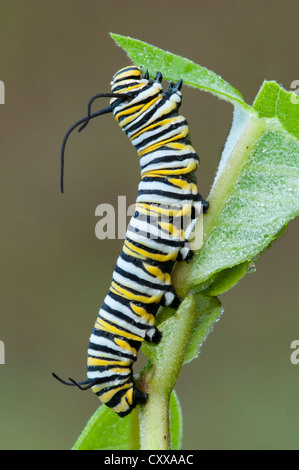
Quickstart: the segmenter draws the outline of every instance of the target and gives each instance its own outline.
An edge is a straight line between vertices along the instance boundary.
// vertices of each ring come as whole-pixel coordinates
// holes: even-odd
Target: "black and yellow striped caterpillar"
[[[138,152],[141,168],[141,180],[139,184],[136,211],[129,224],[122,252],[118,258],[109,292],[100,310],[90,338],[88,353],[88,365],[87,380],[83,382],[61,382],[84,389],[92,388],[101,401],[121,416],[125,416],[139,403],[145,403],[148,394],[138,390],[134,382],[132,367],[143,340],[159,343],[162,335],[155,326],[155,316],[160,306],[178,307],[180,301],[171,283],[171,273],[176,260],[192,260],[193,252],[187,242],[199,212],[194,209],[199,206],[207,211],[208,204],[197,191],[195,174],[200,159],[191,144],[188,125],[184,117],[178,113],[182,98],[181,92],[182,80],[170,84],[164,93],[162,86],[162,76],[159,71],[154,80],[150,80],[147,71],[143,77],[139,68],[130,65],[116,73],[111,81],[111,93],[95,95],[90,101],[87,116],[74,124],[66,134],[62,148],[62,174],[61,180],[63,192],[63,167],[65,143],[72,130],[81,125],[80,130],[94,117],[111,112]],[[91,115],[91,105],[96,98],[104,96],[112,98],[108,107]]]

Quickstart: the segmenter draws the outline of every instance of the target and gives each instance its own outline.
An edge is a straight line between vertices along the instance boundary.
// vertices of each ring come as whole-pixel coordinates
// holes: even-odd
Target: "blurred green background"
[[[62,138],[70,125],[85,114],[87,101],[95,93],[109,91],[110,77],[129,62],[125,53],[114,44],[108,33],[113,32],[137,38],[186,57],[213,70],[241,91],[247,102],[251,104],[263,80],[276,80],[289,90],[292,80],[299,80],[298,59],[299,48],[298,33],[299,2],[295,0],[208,1],[198,0],[131,1],[61,0],[0,0],[0,79],[5,83],[6,103],[0,106],[1,192],[1,295],[0,340],[5,341],[6,365],[0,365],[0,449],[69,449],[99,403],[93,394],[62,386],[51,377],[52,370],[64,377],[85,378],[86,351],[92,326],[109,286],[113,269],[123,240],[98,240],[95,236],[95,208],[103,202],[116,205],[118,195],[127,195],[127,205],[132,204],[136,198],[139,169],[135,151],[110,115],[94,120],[80,135],[74,133],[69,141],[66,154],[65,195],[59,193],[59,155]],[[184,367],[176,389],[181,401],[184,417],[183,449],[299,449],[299,367],[290,363],[291,341],[299,338],[296,283],[297,270],[295,222],[287,231],[259,260],[256,273],[248,276],[230,292],[221,297],[226,311],[204,344],[199,359]],[[193,144],[202,159],[198,175],[200,193],[208,195],[231,122],[232,106],[209,95],[184,87],[182,113],[189,121]],[[108,105],[103,100],[99,108]]]

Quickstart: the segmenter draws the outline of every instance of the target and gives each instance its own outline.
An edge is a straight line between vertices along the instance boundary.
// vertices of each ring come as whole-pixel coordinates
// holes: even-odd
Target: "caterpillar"
[[[189,261],[194,256],[188,241],[198,215],[195,209],[200,205],[206,212],[208,204],[197,191],[195,172],[199,164],[199,157],[192,146],[186,119],[178,113],[182,99],[181,89],[183,80],[170,84],[164,92],[162,86],[163,75],[158,71],[154,80],[150,79],[147,71],[144,75],[137,66],[128,66],[117,72],[111,82],[111,92],[98,94],[91,99],[88,106],[88,115],[74,124],[67,133],[63,141],[61,157],[61,188],[63,192],[63,176],[65,144],[71,132],[80,125],[81,131],[92,118],[111,112],[121,128],[125,132],[137,151],[140,160],[141,174],[135,213],[130,220],[122,251],[117,261],[109,291],[99,312],[91,335],[88,351],[87,380],[80,382],[70,379],[66,382],[53,373],[58,380],[68,385],[75,385],[83,390],[91,388],[101,401],[122,417],[130,413],[135,406],[146,402],[147,394],[136,387],[132,367],[137,357],[137,353],[143,341],[158,343],[162,333],[155,327],[155,316],[160,306],[179,307],[180,301],[171,282],[171,275],[175,262],[181,260]],[[92,114],[91,105],[97,97],[111,97],[110,106]]]

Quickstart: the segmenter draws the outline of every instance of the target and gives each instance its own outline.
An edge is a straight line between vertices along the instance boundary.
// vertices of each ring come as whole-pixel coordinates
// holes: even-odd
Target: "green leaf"
[[[90,419],[75,444],[73,450],[139,450],[139,435],[138,408],[134,409],[128,416],[121,418],[113,411],[105,405],[101,405]]]
[[[148,69],[151,77],[155,76],[157,71],[161,71],[165,80],[169,80],[176,81],[182,78],[184,84],[192,86],[211,93],[222,99],[246,109],[252,109],[245,103],[241,93],[218,75],[204,67],[196,64],[190,60],[148,44],[139,40],[117,34],[110,33],[113,39],[124,49],[135,64],[144,70]]]
[[[225,292],[231,288],[239,282],[246,274],[255,272],[256,269],[253,261],[246,261],[231,268],[225,269],[215,274],[212,278],[209,283],[209,287],[204,289],[205,295],[212,296],[217,296]]]
[[[106,406],[101,405],[96,411],[90,419],[75,444],[73,450],[139,450],[139,431],[138,408],[135,408],[128,416],[121,418],[113,411]],[[173,390],[170,400],[170,428],[172,445],[172,449],[177,450],[181,448],[182,432],[182,412],[177,395]]]
[[[299,207],[299,141],[286,131],[277,119],[251,118],[246,123],[242,134],[230,155],[213,188],[210,197],[210,209],[204,220],[204,244],[196,256],[186,275],[187,288],[193,288],[193,292],[204,290],[211,284],[216,273],[241,264],[243,269],[271,243],[288,223],[298,215]],[[230,287],[229,282],[223,282],[223,291]],[[231,286],[236,283],[236,277],[232,275]],[[222,292],[218,285],[217,291],[217,295]]]
[[[277,117],[287,131],[299,139],[299,97],[292,92],[288,92],[285,90],[274,81],[265,81],[262,86],[254,102],[253,107],[259,114],[260,117],[266,117],[268,118]]]

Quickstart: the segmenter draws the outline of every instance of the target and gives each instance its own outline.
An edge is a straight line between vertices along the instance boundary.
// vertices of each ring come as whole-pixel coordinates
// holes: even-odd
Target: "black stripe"
[[[163,157],[158,157],[151,160],[147,163],[143,165],[142,166],[142,161],[143,155],[141,158],[141,163],[142,169],[143,169],[150,165],[153,165],[161,163],[165,163],[184,162],[184,161],[189,159],[193,159],[199,162],[200,159],[196,153],[187,153],[189,154],[179,155],[174,154],[172,155],[167,155]],[[157,151],[170,150],[168,146],[164,146],[160,148]],[[155,151],[152,152],[143,156],[145,157],[151,154],[152,154],[153,156]],[[180,169],[180,167],[174,167],[170,169]],[[177,150],[171,149],[174,153]],[[184,168],[184,166],[181,167]],[[188,175],[190,174],[185,174]]]
[[[168,261],[170,262],[162,263],[160,262],[155,260],[145,261],[138,259],[140,258],[135,258],[130,255],[125,253],[124,254],[123,250],[120,256],[126,261],[128,261],[144,270],[144,272],[150,275],[151,275],[146,269],[144,266],[144,263],[149,264],[152,266],[156,266],[160,268],[163,273],[169,273],[171,272],[173,268],[174,262]],[[128,304],[130,303],[129,301]]]
[[[115,381],[119,379],[121,380],[122,379],[126,381],[128,381],[128,379],[130,379],[132,373],[130,370],[128,373],[123,375],[119,374],[114,374],[108,377],[98,377],[94,378],[96,381],[95,385],[100,384],[102,384],[106,382]],[[94,369],[91,369],[88,365],[88,372],[96,372],[99,370],[95,367]]]
[[[121,77],[120,79],[116,80],[116,76],[117,77],[120,75],[126,74],[127,72],[134,71],[134,72],[138,71],[140,74],[140,78],[142,78],[142,74],[140,70],[135,66],[129,66],[122,69],[115,74],[114,75],[112,81],[112,83],[115,83],[117,81],[121,81],[126,80],[131,78],[131,77],[136,80],[136,76],[135,74],[129,75],[126,77]]]
[[[132,138],[132,142],[138,152],[141,148],[143,152],[146,148],[147,147],[154,144],[158,145],[160,140],[164,140],[163,139],[167,134],[171,132],[187,125],[187,121],[183,121],[178,123],[172,124],[166,128],[162,129],[160,132],[153,134],[153,135],[143,139],[141,143],[139,144],[134,145],[134,137],[130,137]],[[170,138],[174,139],[172,142],[175,141],[175,136],[175,135]],[[136,137],[139,138],[140,136]]]
[[[118,273],[121,275],[125,278],[142,285],[153,289],[162,290],[166,290],[166,289],[165,285],[161,284],[159,284],[158,280],[156,283],[152,282],[128,272],[124,271],[124,270],[117,266],[114,271]],[[128,286],[123,285],[126,287]]]
[[[123,395],[128,389],[127,387],[123,387],[127,384],[131,382],[133,387],[133,380],[131,379],[132,380],[127,380],[124,384],[120,385],[121,384],[117,384],[105,387],[105,388],[98,392],[96,392],[96,395],[99,397],[103,394],[114,389],[116,389],[120,387],[122,387],[121,391]],[[117,395],[118,392],[116,392],[113,396],[109,403],[111,403],[111,401],[115,395]],[[111,406],[110,404],[109,406]]]
[[[147,330],[152,327],[148,325],[143,323],[139,323],[137,319],[135,320],[121,312],[113,309],[106,304],[102,305],[102,309],[109,313],[113,315],[118,319],[123,320],[129,324],[129,326],[131,325],[135,326],[141,330]],[[130,330],[126,330],[122,327],[120,327],[116,322],[115,325],[116,326],[124,331],[132,332]],[[108,322],[107,318],[102,317],[104,320]]]
[[[183,190],[182,188],[172,181],[171,180],[171,179],[175,179],[184,181],[188,183],[193,182],[192,179],[190,182],[190,176],[182,175],[175,175],[167,177],[163,175],[160,176],[153,177],[149,176],[145,176],[142,180],[141,183],[147,182],[151,183],[152,181],[153,183],[157,182],[165,184],[171,187],[177,188]]]
[[[144,113],[143,117],[134,124],[134,120],[122,128],[127,133],[136,133],[140,131],[149,125],[154,124],[164,119],[168,119],[170,115],[178,115],[175,109],[173,112],[164,114],[151,123],[150,120],[155,113],[165,104],[165,100],[161,100],[161,101],[154,103],[153,108],[149,108],[149,109],[142,112]],[[144,105],[158,97],[160,93],[159,94],[158,89],[156,95],[152,95],[148,98],[143,100],[138,103]]]
[[[120,127],[121,125],[122,120],[130,116],[130,114],[126,114],[125,116],[121,116],[118,118],[118,114],[122,113],[125,110],[129,109],[138,105],[144,105],[151,101],[159,95],[159,91],[157,93],[149,96],[141,101],[138,102],[138,101],[132,104],[128,103],[128,106],[127,104],[119,110],[115,110],[116,106],[114,102],[111,104],[114,116],[119,119],[118,120]],[[137,89],[134,93],[134,89],[127,93],[134,95],[134,99],[136,99],[140,93],[144,93],[146,90],[150,88],[150,86],[144,86],[144,87]],[[132,125],[132,129],[136,128],[137,130],[139,127],[139,122],[134,125],[134,119],[132,122],[123,127],[124,132],[128,127]],[[148,114],[152,114],[151,110]],[[142,118],[140,122],[144,120]],[[156,106],[155,109],[156,111]],[[131,127],[130,130],[131,132]]]
[[[134,295],[140,295],[149,299],[153,296],[152,295],[137,291],[132,288],[128,287],[129,286],[124,286],[115,280],[113,278],[114,283],[121,288],[125,288],[128,291]],[[107,321],[106,318],[105,321]]]
[[[100,352],[117,356],[120,358],[126,358],[132,360],[132,362],[136,360],[135,355],[126,352],[120,351],[116,351],[113,349],[103,345],[98,345],[94,343],[90,342],[89,346],[89,350],[90,349]],[[92,354],[88,354],[88,356],[96,358],[109,360],[109,357],[96,356]],[[113,360],[112,357],[111,360]]]
[[[106,403],[106,405],[112,408],[118,405],[121,401],[122,397],[126,394],[129,389],[130,388],[125,387],[124,388],[115,393],[111,399]],[[133,387],[133,384],[132,385]]]
[[[158,231],[158,235],[153,236],[153,235],[150,231],[146,232],[141,231],[141,229],[138,233],[138,236],[144,238],[144,243],[143,241],[142,246],[146,249],[151,248],[146,244],[146,240],[151,240],[156,243],[161,245],[164,244],[164,245],[169,247],[170,246],[176,248],[180,248],[186,243],[182,240],[173,239],[173,235],[166,230],[168,229],[164,229],[158,225],[157,229]],[[128,238],[130,237],[131,233],[135,233],[134,232],[133,228],[132,230],[128,231]],[[130,240],[132,241],[131,237]],[[165,254],[165,252],[162,253]]]
[[[120,85],[122,84],[118,85],[119,86],[113,85],[111,88],[111,90],[113,93],[118,92],[124,90],[124,94],[126,92],[126,88],[128,88],[128,84],[126,84]],[[130,86],[133,86],[140,85],[140,81],[131,81]],[[133,93],[135,98],[135,94],[134,90],[130,90],[127,92],[129,95],[133,95]],[[137,88],[136,93],[137,93],[141,90],[139,90]],[[121,84],[121,81],[120,82]]]
[[[96,372],[96,371],[101,373],[110,370],[117,368],[124,369],[122,370],[130,369],[131,365],[111,364],[106,366],[88,365],[88,368],[89,372]],[[117,374],[121,377],[123,377],[128,374],[123,375],[121,374]],[[112,358],[111,363],[113,360]]]
[[[114,293],[110,291],[109,292],[109,296],[110,296],[117,301],[129,307],[130,309],[130,303],[132,303],[143,308],[148,312],[146,313],[150,313],[154,315],[158,312],[159,305],[155,304],[144,304],[141,302],[127,299]],[[130,340],[129,344],[136,349],[140,348],[140,343],[136,343],[136,345],[133,345],[134,341]],[[151,264],[156,265],[153,261]],[[162,264],[165,266],[165,263]]]

